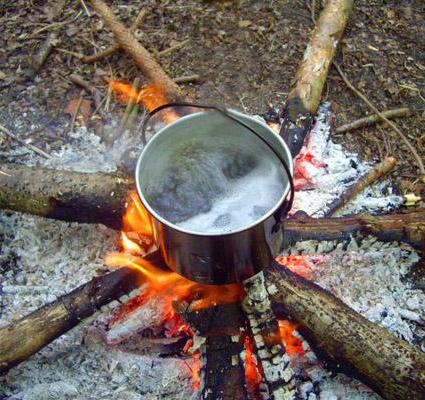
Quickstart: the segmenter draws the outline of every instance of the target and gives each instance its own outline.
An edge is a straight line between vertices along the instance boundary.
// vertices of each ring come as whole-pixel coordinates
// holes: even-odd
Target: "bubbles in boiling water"
[[[217,145],[212,147],[200,142],[193,141],[181,145],[171,156],[168,163],[155,187],[147,192],[146,197],[151,206],[165,219],[186,229],[204,233],[232,231],[256,221],[269,211],[276,203],[282,195],[283,187],[282,167],[269,157],[265,156],[264,151],[257,154],[247,150],[236,149],[229,145]]]

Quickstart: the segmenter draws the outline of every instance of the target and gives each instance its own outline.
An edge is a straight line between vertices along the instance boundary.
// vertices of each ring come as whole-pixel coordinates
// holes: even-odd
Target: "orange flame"
[[[154,232],[151,218],[138,198],[137,194],[133,192],[130,196],[130,203],[124,217],[124,230],[122,234],[122,241],[123,251],[109,254],[104,261],[110,266],[119,267],[126,266],[136,268],[143,274],[149,286],[148,291],[151,295],[160,294],[162,298],[167,300],[167,306],[165,312],[171,316],[175,315],[172,306],[173,301],[180,301],[184,300],[191,301],[191,310],[212,306],[218,304],[229,303],[240,301],[244,295],[243,285],[239,284],[217,285],[204,285],[189,280],[170,270],[165,270],[157,267],[143,258],[146,251],[146,247],[151,246],[154,241]]]
[[[131,103],[138,104],[142,104],[149,112],[168,102],[161,85],[154,83],[149,84],[145,86],[140,90],[138,90],[132,85],[128,83],[115,80],[109,80],[109,84],[116,97],[117,100],[125,104]],[[165,122],[169,123],[178,119],[180,117],[171,109],[163,111],[161,115]]]

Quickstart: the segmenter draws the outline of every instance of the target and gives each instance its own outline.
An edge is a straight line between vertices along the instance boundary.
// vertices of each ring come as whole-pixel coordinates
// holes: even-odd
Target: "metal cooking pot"
[[[216,108],[216,107],[185,104],[185,106],[202,108],[201,111],[182,117],[159,130],[149,141],[140,155],[136,168],[136,182],[138,194],[143,205],[153,218],[154,234],[165,261],[168,267],[188,279],[205,284],[225,284],[239,282],[251,277],[267,266],[282,249],[283,243],[282,221],[292,205],[294,191],[292,178],[293,162],[289,148],[280,136],[264,123],[252,117],[233,110]],[[220,132],[227,132],[228,136],[240,135],[241,142],[248,140],[253,141],[253,145],[265,147],[277,157],[285,174],[285,178],[282,196],[268,212],[253,223],[229,232],[205,233],[187,230],[167,220],[154,209],[147,199],[147,189],[158,182],[156,172],[166,159],[168,149],[184,137],[202,135],[216,136]],[[164,105],[153,111],[149,117],[165,108],[183,105],[179,103]],[[146,121],[142,131],[146,129],[148,121]],[[289,193],[289,199],[285,200]]]

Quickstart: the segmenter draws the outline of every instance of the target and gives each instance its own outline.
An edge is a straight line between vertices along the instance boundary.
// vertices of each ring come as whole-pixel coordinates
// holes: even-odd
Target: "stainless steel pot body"
[[[188,231],[167,221],[152,208],[145,196],[148,182],[155,179],[155,166],[161,158],[165,143],[170,140],[178,141],[181,134],[210,134],[225,129],[231,132],[243,130],[246,135],[255,135],[246,128],[219,112],[203,111],[180,118],[158,131],[145,147],[139,158],[136,169],[136,182],[138,194],[143,204],[153,218],[155,237],[168,267],[188,279],[206,284],[224,284],[240,282],[254,275],[266,267],[281,250],[283,243],[283,232],[280,226],[282,210],[285,206],[285,200],[290,189],[289,180],[285,184],[283,195],[273,208],[260,219],[249,225],[228,233],[205,233]],[[226,110],[230,115],[255,131],[287,165],[292,174],[293,162],[288,146],[274,131],[261,121],[233,110]]]

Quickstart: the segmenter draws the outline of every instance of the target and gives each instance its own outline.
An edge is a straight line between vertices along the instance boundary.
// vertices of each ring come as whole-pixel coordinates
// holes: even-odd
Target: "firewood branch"
[[[126,206],[128,192],[134,189],[135,184],[132,179],[104,173],[84,173],[54,170],[43,168],[9,164],[0,164],[0,197],[0,209],[6,209],[60,220],[87,223],[100,223],[115,229],[121,229],[122,216]],[[305,215],[292,218],[285,223],[285,239],[288,246],[300,240],[339,240],[347,238],[353,234],[374,235],[383,240],[404,241],[423,251],[425,240],[425,209],[417,209],[410,212],[380,216],[356,215],[350,217],[313,219]]]
[[[293,156],[298,154],[309,131],[312,119],[319,105],[323,88],[338,44],[341,38],[353,6],[353,0],[329,0],[321,13],[306,49],[301,63],[296,73],[294,86],[288,96],[283,112],[284,121],[281,130],[281,134],[290,148]]]
[[[92,6],[112,32],[118,45],[131,56],[136,64],[153,83],[163,88],[164,94],[169,101],[177,101],[182,99],[183,97],[178,86],[165,72],[159,64],[149,52],[134,37],[130,29],[126,28],[115,16],[113,12],[106,3],[101,0],[91,0]]]

